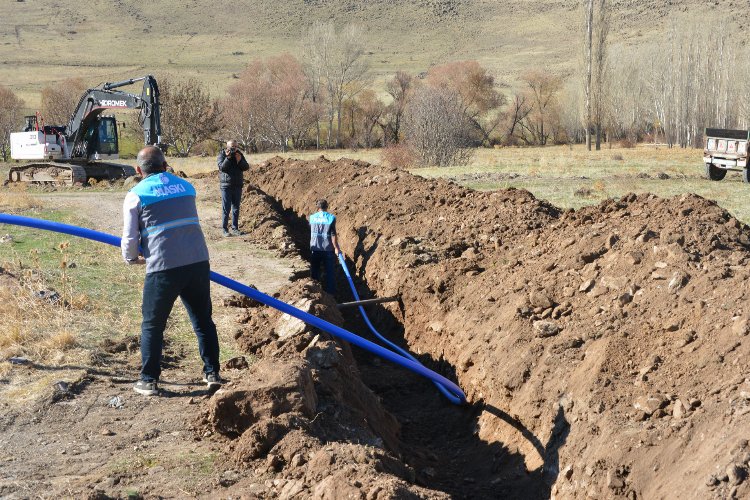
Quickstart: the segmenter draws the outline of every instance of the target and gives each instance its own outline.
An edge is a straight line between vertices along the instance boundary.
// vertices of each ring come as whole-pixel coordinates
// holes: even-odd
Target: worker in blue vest
[[[141,395],[157,395],[160,374],[164,332],[169,315],[177,298],[181,298],[189,316],[198,340],[199,353],[203,361],[204,381],[210,390],[217,390],[223,384],[219,374],[219,345],[216,327],[212,319],[212,304],[210,295],[209,254],[199,222],[196,206],[196,191],[190,183],[166,171],[167,163],[161,150],[154,146],[148,146],[138,153],[136,170],[144,179],[126,194],[123,206],[124,223],[121,247],[123,257],[128,264],[146,264],[146,273],[143,292],[141,338],[142,367],[139,380],[133,389]]]
[[[319,199],[316,204],[318,211],[309,216],[309,221],[311,232],[311,241],[310,245],[311,253],[310,261],[311,265],[311,275],[313,279],[320,281],[320,266],[324,264],[326,277],[324,286],[324,290],[331,294],[335,294],[335,276],[334,272],[336,257],[341,251],[337,241],[336,228],[336,219],[334,215],[327,212],[328,202],[324,199]]]

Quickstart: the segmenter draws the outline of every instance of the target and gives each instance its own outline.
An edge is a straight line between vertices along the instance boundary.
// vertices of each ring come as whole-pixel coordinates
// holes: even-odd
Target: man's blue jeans
[[[170,313],[177,298],[181,298],[189,316],[198,340],[199,352],[204,364],[204,373],[219,373],[219,346],[216,327],[212,319],[212,306],[210,294],[209,261],[205,261],[163,271],[147,273],[145,278],[142,309],[141,353],[142,361],[141,379],[147,381],[158,381],[161,371],[161,364],[164,330]]]
[[[311,277],[316,280],[320,281],[320,270],[321,264],[324,264],[326,277],[324,286],[324,290],[328,293],[333,295],[335,292],[335,276],[334,271],[336,259],[335,253],[332,251],[324,251],[312,250],[310,259],[311,267]]]
[[[239,210],[242,194],[242,186],[238,186],[236,187],[231,187],[221,188],[222,200],[222,227],[224,230],[228,230],[228,224],[230,209],[232,216],[232,229],[238,229],[238,222]]]

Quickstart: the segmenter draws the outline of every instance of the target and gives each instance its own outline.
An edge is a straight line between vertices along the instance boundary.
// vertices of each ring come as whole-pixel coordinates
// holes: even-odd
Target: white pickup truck
[[[704,157],[705,169],[707,178],[713,181],[723,180],[728,170],[742,172],[743,182],[750,183],[750,173],[748,169],[748,143],[750,139],[750,131],[744,130],[736,130],[707,128],[704,135],[705,139]]]

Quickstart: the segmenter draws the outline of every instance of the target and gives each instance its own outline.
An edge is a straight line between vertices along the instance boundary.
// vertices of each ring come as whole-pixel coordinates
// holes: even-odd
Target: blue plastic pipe
[[[416,362],[397,354],[322,319],[305,312],[288,304],[215,272],[211,271],[211,280],[234,291],[240,293],[298,319],[312,326],[320,329],[342,340],[346,341],[429,379],[434,382],[448,389],[459,405],[466,402],[465,394],[455,383]],[[15,215],[0,213],[0,223],[36,228],[89,239],[95,241],[119,247],[121,242],[120,237],[80,227],[56,222]]]
[[[380,340],[405,357],[419,364],[419,362],[416,358],[407,351],[403,349],[396,344],[390,341],[376,330],[366,313],[363,306],[359,304],[358,308],[365,323],[373,334]],[[343,269],[353,295],[355,301],[361,301],[350,273],[342,251],[338,255],[338,259]],[[463,404],[465,401],[455,395],[451,390],[440,383],[433,380],[433,382],[439,391],[450,401],[455,404]]]

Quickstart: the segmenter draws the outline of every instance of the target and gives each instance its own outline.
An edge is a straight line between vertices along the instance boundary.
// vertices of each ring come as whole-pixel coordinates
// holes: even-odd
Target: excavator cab
[[[84,136],[84,143],[86,146],[86,156],[90,159],[117,159],[119,154],[117,127],[115,116],[99,116],[97,119],[91,122]]]
[[[23,131],[26,132],[30,132],[38,129],[38,119],[37,115],[30,115],[24,117],[25,125]]]

